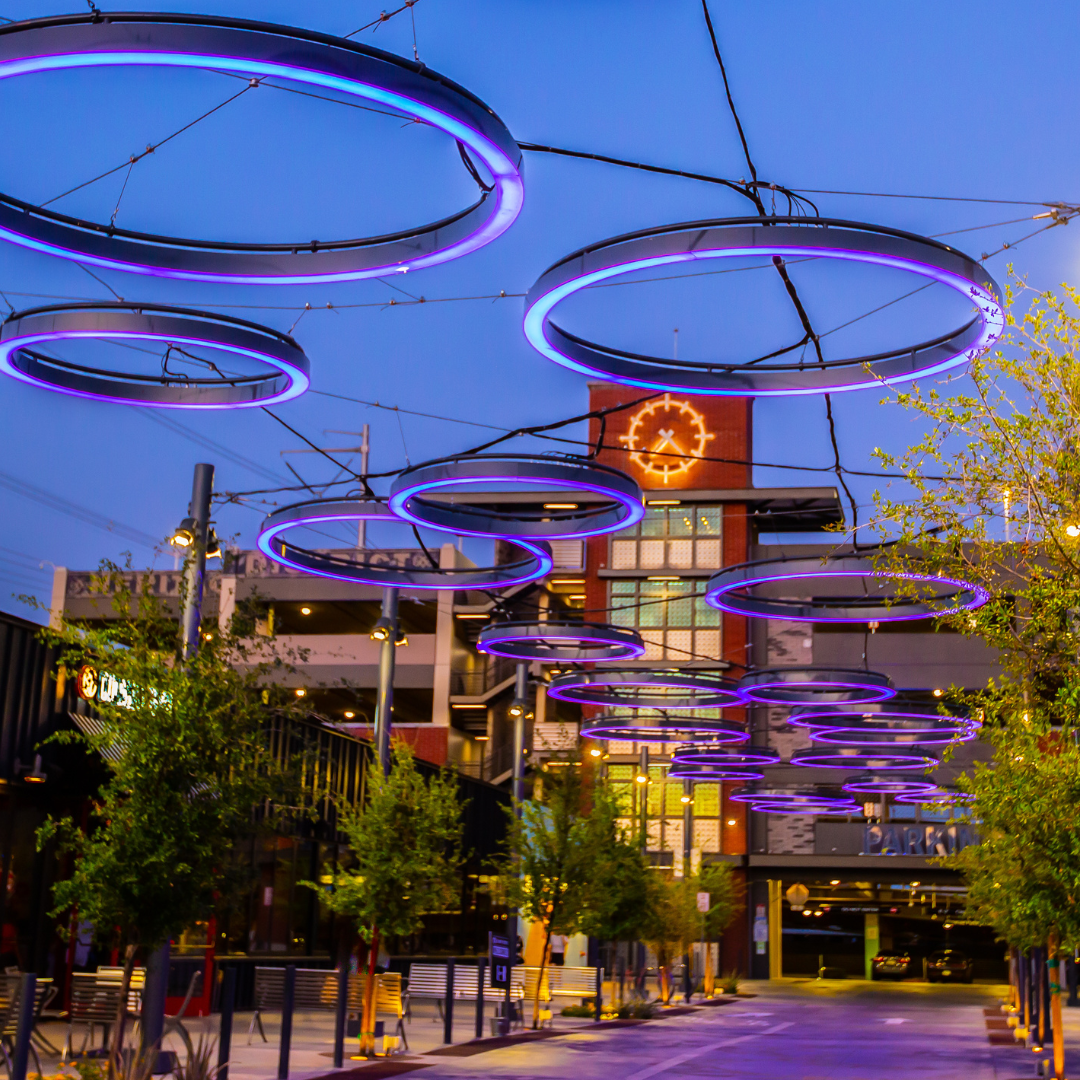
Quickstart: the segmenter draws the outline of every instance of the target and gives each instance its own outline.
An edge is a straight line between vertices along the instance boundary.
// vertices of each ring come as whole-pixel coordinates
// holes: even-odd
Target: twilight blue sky
[[[791,187],[1071,202],[1080,199],[1075,101],[1080,31],[1073,3],[892,4],[713,1],[713,16],[759,175]],[[697,0],[419,0],[414,10],[419,58],[484,98],[520,139],[736,178],[747,174]],[[448,139],[428,129],[259,88],[135,165],[116,220],[127,227],[180,235],[269,239],[387,232],[440,216],[472,201],[474,190]],[[130,547],[137,565],[150,564],[153,552],[78,517],[85,511],[156,538],[165,534],[185,510],[194,461],[215,461],[218,491],[262,487],[290,461],[310,480],[328,477],[311,455],[281,457],[301,444],[259,410],[202,416],[170,410],[162,422],[132,408],[86,402],[4,380],[0,500],[6,527],[0,551],[0,608],[21,610],[10,594],[33,589],[46,598],[52,563],[82,568]],[[585,379],[534,354],[521,334],[522,301],[512,298],[385,308],[393,289],[380,282],[294,287],[211,286],[105,272],[101,276],[123,297],[221,309],[293,331],[312,361],[312,388],[501,428],[550,421],[586,408]],[[235,81],[219,75],[151,70],[44,75],[0,82],[5,137],[0,191],[42,201],[121,162],[235,93]],[[747,213],[747,203],[714,186],[527,152],[525,210],[508,234],[475,255],[409,276],[403,287],[431,299],[524,292],[548,264],[589,241],[655,224]],[[774,276],[751,273],[631,284],[578,297],[561,312],[568,327],[638,351],[666,351],[678,326],[680,356],[736,358],[769,350],[800,336]],[[310,393],[279,411],[289,423],[325,446],[350,445],[349,436],[323,433],[372,426],[372,469],[381,470],[466,448],[490,433],[482,427],[392,413]],[[816,195],[822,213],[936,235],[1027,218],[1040,207]],[[793,272],[817,326],[829,329],[914,287],[901,273],[821,266]],[[755,407],[755,458],[763,462],[828,466],[830,458],[821,398],[758,401]],[[868,350],[927,339],[959,321],[964,307],[936,288],[831,338],[832,348]],[[74,263],[0,246],[0,288],[17,308],[50,302],[44,296],[103,298],[109,293]],[[917,433],[910,421],[872,391],[834,396],[843,460],[867,469],[874,446],[899,447]],[[347,33],[378,15],[381,6],[361,0],[203,0],[200,10]],[[987,264],[1002,282],[1008,261],[1039,288],[1075,280],[1079,222],[1028,241]],[[56,204],[67,211],[107,221],[119,194],[122,172]],[[1039,224],[1023,220],[947,237],[975,257],[1032,231]],[[411,56],[412,25],[407,13],[358,39]],[[251,546],[261,514],[252,508],[229,508],[218,513],[219,533]],[[759,467],[756,484],[830,483],[826,474]],[[0,0],[0,15],[17,20],[65,11],[40,0]],[[132,3],[125,9],[192,10],[191,3]],[[855,483],[860,502],[869,503],[873,481]],[[372,304],[328,312],[327,305]]]

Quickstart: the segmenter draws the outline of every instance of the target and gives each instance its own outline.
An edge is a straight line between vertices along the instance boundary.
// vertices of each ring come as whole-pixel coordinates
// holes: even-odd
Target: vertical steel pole
[[[645,778],[637,782],[641,797],[640,808],[641,834],[641,851],[645,853],[648,849],[647,825],[648,821],[648,790],[649,768],[649,750],[648,745],[644,745],[640,748],[638,775]]]
[[[398,590],[394,588],[384,588],[382,602],[382,618],[389,621],[388,635],[381,643],[375,721],[375,739],[377,756],[384,774],[389,773],[390,761],[390,737],[392,722],[393,688],[396,644],[398,629]]]
[[[211,496],[213,488],[214,465],[202,463],[195,466],[191,503],[189,509],[189,515],[195,521],[195,539],[184,565],[182,608],[182,655],[185,660],[191,659],[199,649],[201,613],[209,525]]]
[[[347,1007],[348,1001],[349,959],[347,954],[342,956],[338,972],[338,986],[335,1016],[333,1062],[335,1068],[343,1068]]]
[[[21,976],[17,1029],[11,1068],[11,1080],[26,1080],[31,1036],[33,1030],[37,974],[29,973]]]
[[[683,793],[684,802],[683,835],[683,872],[685,879],[691,876],[692,866],[693,798],[693,782],[689,780],[684,780]],[[689,946],[684,959],[684,994],[687,1004],[691,1000],[693,984],[691,969],[691,951]]]
[[[289,1065],[293,1019],[295,1000],[296,964],[286,965],[283,996],[278,1075],[278,1080],[287,1080],[289,1073]]]
[[[514,800],[519,804],[515,813],[520,817],[520,803],[524,800],[525,742],[525,712],[527,707],[528,689],[528,664],[519,662],[516,667],[516,675],[514,704],[520,707],[520,712],[514,719],[514,737],[513,741],[514,753],[512,792]]]
[[[218,1048],[218,1065],[217,1080],[228,1080],[229,1059],[231,1052],[231,1040],[235,999],[237,969],[233,965],[222,968],[222,982],[219,1006],[220,1010],[220,1018]]]
[[[360,450],[361,468],[361,476],[367,477],[370,446],[369,441],[369,424],[365,423],[362,427]],[[358,522],[357,547],[363,550],[366,546],[366,522],[362,519]]]
[[[444,1004],[444,1043],[449,1044],[453,1042],[453,1014],[454,992],[454,979],[455,961],[452,957],[447,960],[446,977],[446,988]]]
[[[148,956],[142,1005],[142,1028],[141,1049],[144,1056],[155,1050],[157,1055],[154,1073],[169,1071],[166,1065],[172,1063],[163,1061],[164,1050],[161,1044],[163,1040],[165,1004],[167,993],[170,962],[170,942],[166,942]]]
[[[483,1034],[483,1026],[485,1003],[485,979],[487,963],[487,957],[479,957],[477,965],[477,1001],[475,1023],[475,1037],[480,1038]]]

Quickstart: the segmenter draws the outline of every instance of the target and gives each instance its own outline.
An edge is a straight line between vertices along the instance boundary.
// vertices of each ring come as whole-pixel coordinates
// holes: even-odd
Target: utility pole
[[[372,635],[380,642],[379,675],[375,717],[375,742],[378,759],[384,775],[388,774],[390,766],[390,736],[392,724],[393,690],[395,663],[395,651],[398,641],[398,588],[385,587],[383,591],[381,614]]]
[[[360,450],[361,462],[361,475],[367,478],[370,446],[369,441],[369,424],[365,423],[362,427]],[[357,547],[363,550],[366,546],[366,522],[362,518],[358,523]]]
[[[207,547],[209,538],[211,497],[213,488],[214,465],[200,462],[195,466],[191,502],[178,534],[190,535],[183,573],[181,620],[181,657],[186,663],[194,658],[199,648],[201,627],[201,607],[203,595]],[[167,1056],[161,1050],[170,961],[170,944],[167,939],[160,947],[148,956],[143,1006],[141,1046],[144,1054],[157,1047],[158,1053],[154,1074],[169,1072],[173,1067],[171,1055]]]

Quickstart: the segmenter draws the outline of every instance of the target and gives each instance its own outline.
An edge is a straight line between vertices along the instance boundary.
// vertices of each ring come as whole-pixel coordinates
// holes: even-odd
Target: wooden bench
[[[334,1012],[337,1008],[339,985],[339,972],[335,969],[307,969],[297,968],[293,1010],[313,1012]],[[261,1014],[265,1011],[280,1011],[283,1006],[285,975],[285,967],[255,967],[255,1011],[249,1026],[248,1041],[250,1045],[256,1025],[264,1042],[268,1041],[262,1023]],[[405,1008],[403,1002],[400,973],[387,972],[376,976],[375,1015],[388,1014],[396,1020],[395,1037],[400,1038],[408,1049],[404,1028]],[[362,1011],[366,974],[362,972],[349,975],[346,1008],[348,1013],[358,1016]]]
[[[584,1000],[594,998],[596,994],[597,976],[597,967],[549,966],[546,970],[552,997],[576,998]],[[599,977],[602,984],[604,975],[603,969],[599,969]]]
[[[103,1044],[107,1043],[109,1030],[116,1021],[121,1001],[121,981],[108,979],[101,982],[94,973],[73,973],[70,991],[70,1006],[65,1041],[61,1056],[61,1063],[65,1063],[72,1050],[72,1032],[75,1024],[85,1024],[88,1028],[79,1052],[83,1054],[88,1042],[92,1041],[95,1026],[100,1024],[103,1030]]]
[[[443,1019],[447,985],[447,965],[413,963],[409,970],[406,1000],[406,1011],[413,999],[436,1001],[437,1014],[433,1022]],[[471,964],[455,964],[453,994],[454,1000],[476,1001],[478,994],[478,966]],[[525,994],[525,983],[524,968],[515,967],[511,969],[511,1000],[521,1000]],[[491,967],[487,967],[484,995],[486,1000],[500,1001],[505,998],[505,989],[491,984]]]

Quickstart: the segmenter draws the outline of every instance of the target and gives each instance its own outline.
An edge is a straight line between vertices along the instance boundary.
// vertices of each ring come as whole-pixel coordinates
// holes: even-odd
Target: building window
[[[611,582],[611,621],[618,625],[637,629],[646,643],[645,659],[690,662],[697,660],[720,660],[722,646],[720,612],[706,604],[703,597],[706,587],[706,581],[680,580],[671,581],[617,580]]]
[[[678,507],[648,508],[644,518],[635,527],[616,534],[612,539],[609,565],[612,570],[665,570],[719,569],[722,563],[722,507],[687,505]]]

